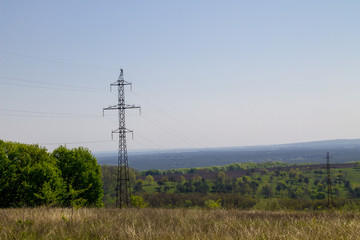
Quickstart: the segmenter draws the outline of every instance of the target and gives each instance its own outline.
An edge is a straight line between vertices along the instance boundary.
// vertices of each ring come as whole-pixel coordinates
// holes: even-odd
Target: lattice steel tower
[[[111,132],[113,137],[114,132],[119,134],[118,160],[118,171],[117,175],[116,196],[116,206],[121,208],[130,206],[130,183],[129,174],[128,159],[126,139],[126,133],[133,132],[132,130],[126,129],[125,124],[125,110],[130,109],[141,108],[138,106],[125,104],[125,85],[131,85],[131,83],[125,81],[123,75],[123,69],[120,69],[120,74],[118,80],[110,85],[110,91],[113,86],[118,86],[118,104],[116,105],[103,108],[103,110],[118,110],[119,124],[119,128]]]
[[[328,207],[331,207],[333,205],[332,190],[331,174],[330,169],[331,165],[330,167],[330,156],[328,151],[326,156],[327,172],[327,191],[328,203]]]

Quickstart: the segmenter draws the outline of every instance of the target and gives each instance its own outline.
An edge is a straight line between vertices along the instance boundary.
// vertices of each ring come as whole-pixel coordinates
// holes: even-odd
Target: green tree
[[[184,176],[182,175],[181,175],[179,180],[180,181],[178,182],[183,184],[186,180]]]
[[[225,172],[224,171],[220,171],[217,176],[217,180],[221,182],[223,184],[224,184],[226,176]]]
[[[143,191],[142,180],[143,179],[139,179],[133,188],[133,191],[136,192],[142,192]],[[140,180],[142,181],[139,181]]]
[[[196,174],[193,176],[193,182],[200,182],[202,179],[202,177]]]
[[[72,149],[68,149],[63,146],[61,146],[53,151],[52,156],[57,159],[57,165],[60,170],[66,186],[66,192],[63,197],[63,203],[68,206],[71,206],[71,201],[75,200],[73,195],[70,190],[73,189],[76,194],[76,199],[83,199],[86,201],[85,206],[102,206],[102,202],[101,200],[103,195],[100,166],[97,163],[96,159],[88,149],[80,147]]]
[[[295,168],[291,168],[289,171],[289,175],[290,179],[294,179],[298,178],[298,177],[300,173],[298,168],[294,169]]]
[[[117,166],[101,165],[101,173],[102,177],[103,189],[104,194],[103,199],[105,206],[115,206],[116,196],[116,190],[115,192],[117,181],[116,183],[117,175]]]
[[[166,184],[165,183],[163,180],[159,180],[158,182],[157,180],[157,184],[161,186]]]
[[[168,182],[169,180],[167,176],[164,177],[160,180],[164,183]]]
[[[359,169],[360,167],[360,161],[358,161],[357,163],[356,161],[355,168]]]
[[[250,183],[251,182],[251,178],[250,177],[245,175],[245,176],[242,177],[243,182],[246,183]]]
[[[63,193],[64,189],[64,184],[59,170],[56,166],[56,162],[54,158],[51,158],[46,149],[42,148],[37,145],[31,145],[9,142],[0,141],[0,207],[15,207],[28,206],[30,207],[44,205],[61,204],[60,197]]]
[[[267,183],[265,184],[261,187],[261,194],[266,198],[270,198],[272,197],[274,193],[273,194],[273,190],[270,184]]]
[[[206,180],[204,179],[199,180],[201,181],[194,182],[195,192],[199,192],[200,193],[205,194],[209,192],[209,186]]]
[[[149,184],[147,185],[151,185],[154,181],[154,178],[150,175],[148,175],[145,177],[145,181]]]
[[[132,185],[136,184],[137,178],[137,173],[134,169],[130,168],[128,168],[129,172],[129,179],[130,185]]]

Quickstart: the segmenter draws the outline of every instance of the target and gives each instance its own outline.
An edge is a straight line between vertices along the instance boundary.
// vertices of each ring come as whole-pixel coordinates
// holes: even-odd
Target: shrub
[[[221,204],[220,201],[222,200],[218,199],[215,203],[215,201],[211,199],[209,199],[204,202],[204,203],[207,208],[212,209],[217,209],[221,208]]]
[[[130,199],[131,201],[132,206],[138,208],[144,208],[148,207],[149,203],[145,202],[143,198],[141,196],[137,196],[131,195]]]

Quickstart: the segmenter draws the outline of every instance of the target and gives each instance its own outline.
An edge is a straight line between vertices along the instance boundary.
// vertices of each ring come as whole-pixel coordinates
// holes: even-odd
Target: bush
[[[140,208],[144,208],[148,207],[149,203],[145,202],[143,198],[141,196],[137,196],[131,195],[130,200],[131,200],[131,204],[133,207]]]
[[[207,208],[212,209],[217,209],[221,208],[221,205],[220,200],[222,199],[218,199],[215,203],[215,201],[211,199],[209,199],[204,202],[204,203]]]

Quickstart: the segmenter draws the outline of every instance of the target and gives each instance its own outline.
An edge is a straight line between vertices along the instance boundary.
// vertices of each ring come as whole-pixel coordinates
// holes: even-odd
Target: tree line
[[[269,161],[265,162],[261,162],[257,163],[251,162],[237,163],[233,163],[226,165],[222,166],[202,167],[187,168],[171,169],[165,170],[155,169],[145,170],[140,172],[140,175],[142,176],[153,175],[151,176],[160,175],[166,175],[185,174],[208,173],[224,171],[232,171],[247,170],[264,168],[283,167],[294,165],[292,164],[276,161],[270,162],[272,161]]]
[[[193,173],[191,178],[177,174],[182,171],[171,170],[154,176],[140,172],[130,168],[130,182],[134,200],[140,201],[141,196],[150,207],[218,207],[250,209],[269,204],[273,207],[285,206],[296,209],[307,206],[313,208],[326,202],[326,186],[327,182],[326,171],[317,169],[299,170],[296,166],[283,168],[282,163],[277,163],[247,164],[233,164],[225,166],[227,170],[214,172],[216,178],[207,178],[203,175],[204,169],[189,169],[183,172]],[[20,207],[51,206],[68,207],[77,205],[84,206],[115,206],[117,166],[98,165],[96,159],[88,149],[82,147],[71,149],[61,146],[51,152],[35,144],[31,145],[12,142],[0,141],[0,207]],[[360,188],[357,184],[360,167],[360,163],[353,168],[333,170],[332,180],[334,201],[338,206],[345,206],[349,201],[356,206],[356,201],[350,200],[360,198]],[[246,175],[239,177],[232,177],[231,170],[240,169],[246,169]],[[225,168],[213,167],[211,171]]]
[[[229,208],[243,208],[250,209],[255,206],[255,208],[262,204],[267,205],[266,209],[283,206],[289,209],[318,209],[328,205],[327,186],[327,178],[326,169],[319,169],[308,166],[305,168],[300,168],[294,167],[252,169],[241,177],[234,177],[230,170],[226,172],[222,171],[218,172],[215,178],[206,178],[207,174],[193,174],[191,178],[182,176],[175,178],[171,175],[155,175],[155,177],[148,175],[146,177],[140,176],[133,185],[133,192],[148,201],[150,206],[174,207],[195,206],[203,207],[206,200],[210,198],[214,201],[220,199],[220,203]],[[360,188],[358,184],[360,181],[360,163],[356,163],[349,168],[338,168],[332,169],[331,179],[332,187],[332,196],[334,200],[333,206],[338,208],[349,207],[355,207],[359,210],[358,200],[360,197]]]
[[[98,207],[103,205],[102,199],[103,193],[100,168],[95,157],[91,153],[88,149],[82,147],[71,149],[61,146],[50,153],[46,149],[35,144],[31,145],[13,142],[7,142],[0,140],[0,207],[32,207],[45,205],[50,206],[68,207],[73,205],[90,206],[94,206]]]

